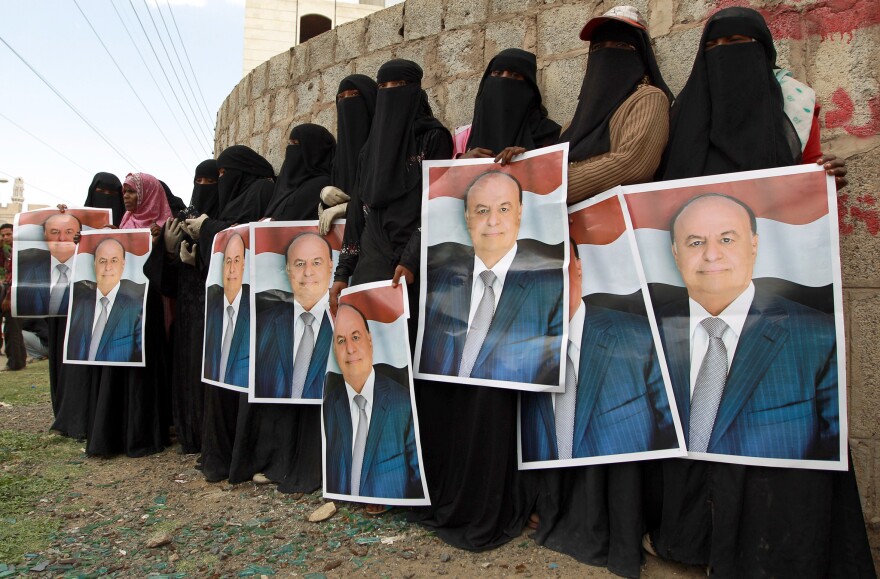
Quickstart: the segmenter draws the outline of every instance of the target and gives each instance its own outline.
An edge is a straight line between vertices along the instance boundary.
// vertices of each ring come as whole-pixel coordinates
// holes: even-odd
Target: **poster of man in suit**
[[[70,290],[76,246],[74,239],[79,232],[100,228],[110,223],[111,215],[109,209],[76,208],[63,211],[55,209],[43,209],[16,214],[14,224],[13,287],[11,300],[12,316],[19,317],[67,316]]]
[[[343,290],[340,298],[333,335],[333,345],[328,361],[322,408],[324,467],[324,496],[336,499],[391,505],[430,505],[423,470],[408,348],[399,345],[409,343],[407,323],[408,313],[405,283],[395,288],[388,281],[364,284]]]
[[[803,166],[626,187],[624,195],[649,286],[690,457],[723,462],[836,470],[847,469],[846,440],[845,368],[836,194],[833,181],[819,168]]]
[[[83,232],[77,248],[72,277],[72,295],[67,322],[64,351],[64,363],[141,367],[145,365],[143,346],[144,317],[148,280],[142,269],[151,251],[151,235],[149,229],[119,230],[103,229]]]
[[[248,389],[250,350],[250,289],[248,264],[250,235],[248,225],[239,225],[220,232],[214,238],[213,250],[206,285],[206,296],[203,371],[203,381],[210,384],[242,392]]]
[[[420,320],[416,351],[416,376],[433,380],[534,391],[561,391],[565,368],[565,357],[567,281],[566,144],[529,152],[505,167],[488,160],[440,161],[425,163],[423,199]]]
[[[568,335],[565,391],[561,393],[523,392],[520,396],[520,469],[587,465],[681,456],[685,455],[684,442],[662,353],[655,345],[656,327],[651,309],[646,306],[646,292],[639,276],[639,267],[634,237],[626,227],[622,207],[616,190],[575,205],[569,209],[570,254],[569,267]]]
[[[344,222],[337,222],[326,237],[319,235],[317,222],[270,222],[254,223],[251,228],[251,246],[254,250],[251,271],[252,286],[251,359],[249,401],[256,402],[306,404],[321,404],[325,371],[332,338],[333,322],[329,307],[329,292],[334,267],[341,245]]]

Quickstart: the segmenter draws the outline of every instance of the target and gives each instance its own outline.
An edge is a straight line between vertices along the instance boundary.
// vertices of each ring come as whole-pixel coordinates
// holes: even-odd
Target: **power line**
[[[23,127],[19,125],[9,118],[0,111],[0,117],[1,117],[14,126],[34,139],[38,141],[68,161],[88,174],[90,171],[48,143],[44,141]]]
[[[184,118],[192,131],[194,136],[198,136],[198,132],[195,128],[187,115],[174,87],[173,87],[162,63],[149,36],[137,11],[134,7],[132,0],[128,0],[131,8],[134,13],[144,36],[147,40],[153,54],[157,61],[171,92],[179,106]]]
[[[34,189],[52,197],[66,204],[68,200],[63,198],[37,186],[27,181],[22,180],[25,184]],[[0,170],[0,174],[2,174],[14,180],[16,177],[9,173],[4,171]]]
[[[169,63],[171,69],[177,81],[186,102],[201,129],[205,131],[206,135],[210,135],[211,131],[201,124],[202,120],[199,114],[196,113],[190,101],[189,96],[185,90],[171,59],[164,41],[147,3],[147,0],[143,0],[143,3],[156,33],[156,35]]]
[[[203,105],[206,111],[210,113],[210,111],[208,107],[194,68],[188,55],[185,43],[177,25],[170,2],[170,0],[165,0],[168,6],[168,10],[171,15],[171,18],[178,36],[179,40],[188,64],[192,73],[194,81],[201,97]]]
[[[152,122],[183,166],[186,171],[190,169],[183,160],[179,153],[160,126],[129,80],[116,60],[96,31],[94,27],[76,0],[72,0],[87,23],[95,36],[102,46],[135,96],[142,106]]]
[[[178,52],[163,14],[157,1],[156,7],[162,21],[165,30],[180,68],[194,101],[199,112],[204,112],[209,123],[209,128],[211,123],[211,116],[206,107],[202,109],[198,107],[199,103],[191,84]]]
[[[131,42],[137,52],[140,59],[163,100],[177,125],[181,125],[177,115],[165,95],[165,91],[159,89],[159,84],[145,59],[136,42]],[[134,38],[129,29],[127,24],[121,15],[115,4],[114,0],[111,0],[111,5],[125,31],[128,38]],[[192,142],[189,135],[186,131],[182,131],[187,143],[194,153],[198,156],[199,154]],[[195,130],[184,113],[184,117],[192,130],[193,137],[197,137]]]
[[[139,171],[137,164],[132,161],[114,144],[90,121],[47,80],[4,39],[0,35],[0,41],[46,85],[54,93],[109,146],[128,164]]]

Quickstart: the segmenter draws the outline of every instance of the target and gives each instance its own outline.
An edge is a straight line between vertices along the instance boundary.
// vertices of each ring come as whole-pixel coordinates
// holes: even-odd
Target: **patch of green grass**
[[[84,466],[71,460],[81,456],[81,445],[69,439],[52,434],[39,434],[8,431],[0,431],[0,464],[4,465],[0,476],[0,562],[17,563],[24,554],[36,552],[45,548],[60,525],[60,520],[42,514],[38,508],[41,498],[52,499],[67,488],[71,480],[85,471]]]
[[[33,553],[45,549],[51,536],[58,528],[59,522],[45,516],[31,516],[21,519],[16,519],[14,523],[9,524],[10,519],[0,518],[0,561],[18,562],[25,553]]]
[[[26,369],[19,371],[11,371],[3,372],[0,379],[0,401],[14,405],[33,405],[48,402],[50,398],[48,361],[42,361],[28,365]]]

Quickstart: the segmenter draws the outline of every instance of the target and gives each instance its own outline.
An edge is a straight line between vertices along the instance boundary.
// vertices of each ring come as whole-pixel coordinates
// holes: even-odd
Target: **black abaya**
[[[517,468],[517,392],[504,389],[416,380],[416,398],[420,424],[420,434],[426,478],[432,505],[414,512],[414,518],[431,529],[445,542],[462,549],[481,551],[497,547],[519,536],[534,504],[534,497],[528,489],[529,483]]]
[[[161,293],[151,285],[148,291],[144,328],[145,341],[144,345],[145,367],[133,368],[102,366],[92,366],[91,383],[94,389],[95,405],[88,435],[86,450],[88,455],[109,457],[118,454],[125,454],[130,457],[140,457],[161,452],[168,443],[168,410],[170,403],[165,359],[162,354],[164,339],[164,312]]]
[[[48,355],[50,378],[50,387],[53,391],[53,407],[55,418],[51,429],[74,439],[81,440],[86,438],[95,394],[91,381],[93,367],[89,366],[63,363],[63,352],[67,317],[51,317],[47,319],[49,338]]]

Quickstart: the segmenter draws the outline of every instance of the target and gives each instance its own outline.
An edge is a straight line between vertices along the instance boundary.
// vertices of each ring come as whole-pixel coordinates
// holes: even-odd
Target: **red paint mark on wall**
[[[869,195],[861,196],[857,197],[858,202],[869,206],[867,207],[853,205],[850,200],[850,196],[846,194],[842,194],[838,196],[838,207],[839,229],[841,235],[846,236],[853,234],[858,224],[863,223],[871,236],[877,236],[880,231],[880,213],[877,209],[871,208],[876,204],[875,198]]]
[[[875,0],[824,0],[801,8],[788,5],[780,5],[767,9],[757,8],[767,21],[770,29],[775,39],[789,39],[800,40],[807,36],[818,35],[824,40],[833,38],[839,34],[841,38],[848,34],[848,42],[856,30],[880,24],[880,3]],[[717,0],[716,4],[717,10],[733,6],[753,7],[745,0]]]
[[[861,125],[855,125],[851,123],[854,111],[854,106],[850,96],[843,88],[838,88],[831,96],[832,109],[827,111],[825,115],[825,126],[829,128],[842,128],[848,133],[860,137],[868,137],[880,134],[880,95],[876,95],[867,101],[870,114],[869,120]]]

